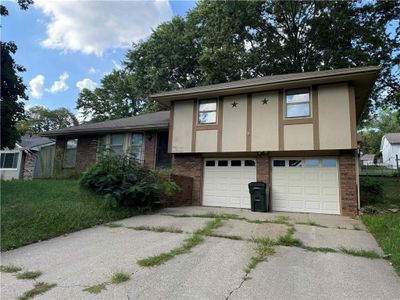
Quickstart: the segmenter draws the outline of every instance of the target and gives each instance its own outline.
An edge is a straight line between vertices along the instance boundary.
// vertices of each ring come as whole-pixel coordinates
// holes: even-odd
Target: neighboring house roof
[[[38,136],[32,136],[28,134],[23,135],[25,136],[21,136],[21,141],[17,144],[20,146],[25,149],[32,149],[32,148],[48,144],[55,142],[51,139],[46,137]]]
[[[379,74],[380,66],[366,66],[368,67],[347,68],[331,70],[318,71],[266,76],[250,79],[196,87],[178,90],[162,92],[149,96],[159,102],[168,106],[174,101],[211,97],[223,96],[249,93],[253,93],[271,90],[294,88],[301,86],[307,86],[330,83],[352,82],[355,89],[355,97],[358,103],[356,107],[357,117],[359,121],[375,82]]]
[[[128,130],[132,130],[159,129],[168,128],[170,111],[161,111],[137,116],[118,119],[105,121],[96,123],[89,123],[70,127],[57,130],[49,131],[41,134],[41,136],[53,137],[57,136],[68,135],[78,135],[94,133],[98,133],[115,132]]]
[[[380,149],[382,152],[383,146],[384,139],[385,139],[391,144],[400,144],[400,133],[387,133],[382,137]]]
[[[360,160],[365,161],[373,161],[375,157],[375,155],[373,154],[363,154],[365,155],[361,156]]]

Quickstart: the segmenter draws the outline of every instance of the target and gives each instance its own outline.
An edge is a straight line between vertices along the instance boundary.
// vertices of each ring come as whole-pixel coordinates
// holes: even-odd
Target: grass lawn
[[[5,251],[41,240],[47,239],[78,230],[99,224],[116,220],[136,215],[137,211],[131,208],[111,209],[102,207],[102,197],[80,188],[77,180],[35,180],[29,181],[1,181],[1,251]]]
[[[374,236],[386,254],[390,254],[390,259],[399,275],[400,273],[400,212],[396,213],[391,213],[378,214],[366,214],[361,217],[363,221],[367,226],[369,230]],[[372,177],[378,182],[383,185],[384,193],[383,197],[374,206],[380,209],[389,208],[400,208],[400,178],[384,177]]]

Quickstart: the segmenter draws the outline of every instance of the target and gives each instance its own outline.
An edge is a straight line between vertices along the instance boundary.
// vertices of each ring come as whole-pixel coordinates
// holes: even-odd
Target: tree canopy
[[[149,106],[152,110],[161,108],[149,100],[149,95],[156,92],[277,74],[374,65],[382,65],[382,70],[374,89],[367,112],[379,107],[399,108],[400,63],[400,29],[399,24],[400,2],[395,1],[223,1],[201,0],[184,18],[176,17],[156,28],[147,40],[133,45],[126,55],[124,63],[126,70],[121,74],[129,79],[133,93],[127,94],[128,102],[115,101],[114,95],[103,97],[96,96],[98,101],[110,103],[96,106],[86,105],[95,101],[91,99],[103,89],[82,92],[78,101],[78,107],[109,118],[129,116],[134,111],[141,114]],[[103,106],[110,105],[121,109],[110,110],[110,114],[103,110]],[[135,102],[142,105],[139,110],[131,109]]]
[[[78,120],[73,113],[66,108],[60,108],[52,110],[42,106],[35,106],[30,108],[26,113],[26,118],[17,123],[17,127],[20,134],[30,133],[31,134],[36,134],[47,131],[59,129],[79,124]]]
[[[13,57],[17,50],[17,45],[13,42],[6,42],[0,41],[1,53],[1,149],[8,148],[14,148],[16,142],[19,140],[20,136],[16,128],[16,123],[24,117],[24,104],[23,100],[27,100],[26,89],[22,79],[18,74],[20,72],[24,72],[25,68],[16,63]],[[32,5],[32,0],[18,0],[18,3],[21,9],[26,10],[31,3]],[[0,5],[0,15],[3,17],[8,15],[8,10],[4,5]]]

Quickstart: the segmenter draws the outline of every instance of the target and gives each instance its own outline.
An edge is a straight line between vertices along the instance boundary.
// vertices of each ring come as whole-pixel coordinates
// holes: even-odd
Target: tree
[[[378,112],[376,116],[368,118],[365,123],[365,127],[362,129],[361,133],[364,139],[366,145],[366,149],[368,153],[375,154],[380,154],[380,146],[383,135],[389,133],[400,132],[400,115],[399,111],[391,111],[387,109]]]
[[[176,17],[156,28],[147,40],[136,44],[127,52],[124,64],[130,77],[135,99],[140,99],[145,107],[160,108],[149,100],[149,95],[158,92],[269,75],[373,65],[382,65],[382,70],[374,89],[369,105],[370,111],[377,108],[400,108],[400,51],[400,29],[398,19],[400,12],[400,2],[395,1],[229,1],[201,0],[188,14],[186,18]],[[392,33],[388,32],[388,25],[397,26]],[[101,101],[108,101],[106,97]]]
[[[80,93],[77,102],[77,109],[83,112],[83,116],[86,117],[90,116],[92,121],[100,121],[125,117],[132,116],[139,114],[143,108],[143,100],[137,96],[136,83],[134,82],[136,78],[130,75],[128,71],[124,70],[113,70],[112,72],[104,77],[101,82],[101,86],[93,91],[84,88]]]
[[[17,50],[17,46],[12,42],[6,42],[0,41],[1,53],[1,149],[7,148],[14,148],[17,141],[19,140],[20,136],[16,128],[16,123],[24,117],[24,104],[23,99],[27,100],[26,89],[22,79],[18,74],[18,72],[25,72],[24,68],[16,63],[13,57]],[[18,0],[18,3],[21,9],[26,10],[29,5],[33,3],[32,0]],[[4,5],[0,5],[0,16],[8,16],[8,10]]]
[[[18,130],[20,134],[30,133],[31,134],[36,134],[47,131],[51,130],[55,130],[79,124],[79,123],[74,114],[66,108],[60,108],[52,110],[42,106],[34,106],[29,109],[26,113],[26,119],[20,121],[17,125]]]

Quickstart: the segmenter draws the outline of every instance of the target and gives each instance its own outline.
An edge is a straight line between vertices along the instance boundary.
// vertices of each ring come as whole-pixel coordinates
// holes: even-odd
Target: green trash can
[[[251,211],[262,212],[268,212],[269,204],[269,187],[263,182],[252,182],[247,186],[249,186],[249,190],[251,197]]]

